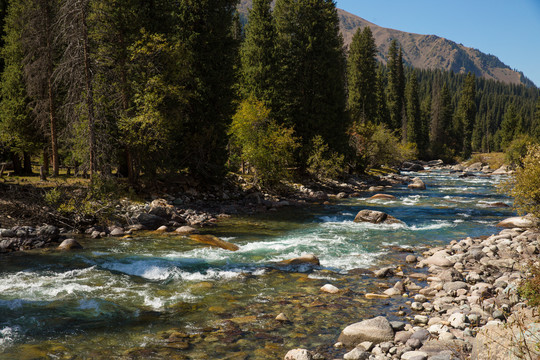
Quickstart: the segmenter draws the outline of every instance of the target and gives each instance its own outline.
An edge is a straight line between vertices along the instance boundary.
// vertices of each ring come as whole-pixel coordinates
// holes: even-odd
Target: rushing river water
[[[403,299],[365,300],[364,293],[380,291],[380,280],[372,278],[359,269],[371,269],[390,264],[403,265],[404,273],[418,271],[405,266],[405,254],[396,247],[419,250],[427,246],[443,245],[454,239],[491,234],[497,231],[494,225],[501,219],[512,214],[512,209],[489,206],[496,201],[511,204],[510,199],[496,193],[495,186],[500,177],[472,177],[461,179],[447,172],[412,174],[421,177],[429,188],[424,191],[415,191],[399,186],[385,192],[397,196],[397,200],[369,200],[370,193],[360,198],[341,200],[330,205],[288,209],[246,217],[236,217],[222,221],[211,233],[238,245],[241,249],[236,252],[206,247],[179,236],[146,234],[128,239],[109,238],[80,240],[85,249],[77,252],[62,252],[54,250],[24,252],[0,257],[0,359],[158,358],[185,359],[281,359],[288,349],[299,347],[326,349],[334,343],[342,327],[365,318],[382,314],[393,318]],[[353,223],[355,213],[365,208],[384,211],[403,221],[405,225],[378,225]],[[282,268],[274,263],[303,254],[314,254],[321,259],[321,267]],[[327,283],[349,290],[336,295],[320,293],[319,288]],[[281,323],[273,319],[283,311],[292,322]],[[387,279],[389,285],[398,279]]]

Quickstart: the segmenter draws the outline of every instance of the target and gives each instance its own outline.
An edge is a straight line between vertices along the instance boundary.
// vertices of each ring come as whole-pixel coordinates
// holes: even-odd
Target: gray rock
[[[38,227],[37,233],[38,235],[46,237],[52,240],[54,240],[58,239],[60,232],[59,228],[55,226],[51,225],[46,225],[39,228]]]
[[[353,221],[356,222],[367,222],[375,224],[385,223],[386,224],[403,223],[394,217],[387,214],[383,212],[371,210],[360,210]]]
[[[450,316],[448,320],[451,326],[455,328],[462,329],[464,329],[467,325],[467,318],[465,314],[461,313],[455,313],[451,315]]]
[[[420,351],[408,351],[403,354],[402,353],[401,359],[404,360],[426,360],[427,358],[427,353]]]
[[[370,353],[359,348],[354,348],[353,350],[349,352],[344,355],[343,359],[348,360],[368,360],[371,354]]]
[[[392,276],[394,273],[394,271],[392,267],[387,267],[374,271],[374,276],[378,278],[383,278],[388,276]]]
[[[422,345],[422,341],[418,339],[414,338],[410,338],[406,343],[406,345],[415,350],[420,348]]]
[[[338,341],[341,342],[347,346],[355,346],[364,341],[370,341],[376,344],[387,341],[392,341],[394,338],[394,331],[388,321],[385,317],[380,316],[375,318],[370,319],[347,326],[339,336]]]
[[[400,331],[395,334],[394,341],[396,343],[401,343],[405,344],[411,337],[412,336],[412,332],[408,331]]]
[[[415,331],[411,337],[411,338],[416,339],[418,339],[423,342],[429,339],[430,335],[429,331],[425,329],[420,329],[416,331]]]
[[[114,237],[120,236],[124,236],[125,234],[124,230],[122,228],[116,227],[110,232],[110,236],[116,236]]]
[[[295,349],[288,351],[284,358],[284,360],[313,360],[311,353],[308,350],[304,349]]]
[[[438,277],[444,282],[448,282],[459,281],[463,280],[463,276],[460,272],[453,268],[451,268],[445,270],[438,274]]]
[[[168,221],[163,218],[159,216],[151,214],[145,213],[140,213],[135,217],[131,219],[135,222],[137,222],[142,225],[146,228],[152,230],[154,230],[165,224]]]
[[[444,284],[443,287],[444,291],[448,292],[455,291],[462,289],[467,289],[468,287],[467,283],[460,281],[456,281],[452,282],[449,282]]]
[[[405,261],[408,263],[413,263],[417,262],[417,257],[413,255],[407,255]]]
[[[406,323],[401,321],[391,321],[390,324],[393,330],[396,331],[401,331],[405,329]]]

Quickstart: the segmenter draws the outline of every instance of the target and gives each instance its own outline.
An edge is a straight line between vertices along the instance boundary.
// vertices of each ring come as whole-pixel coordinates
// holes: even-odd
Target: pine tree
[[[453,112],[450,93],[446,82],[439,91],[438,87],[434,87],[434,92],[432,98],[430,133],[430,142],[433,156],[438,157],[451,154],[445,154],[445,148],[449,146],[450,144],[452,129],[452,120]]]
[[[59,174],[59,163],[58,138],[59,134],[58,123],[58,96],[53,75],[58,56],[58,49],[54,48],[54,39],[55,35],[53,27],[57,17],[58,5],[57,0],[20,0],[21,10],[21,18],[23,26],[21,30],[21,49],[23,54],[22,63],[26,91],[30,99],[34,118],[41,126],[43,133],[47,135],[50,148],[54,177]],[[48,172],[48,149],[44,149],[43,159],[44,167]]]
[[[346,132],[348,124],[345,114],[345,57],[342,38],[339,31],[339,20],[334,2],[329,0],[277,0],[274,12],[277,33],[276,46],[279,68],[274,93],[273,109],[277,120],[288,127],[294,128],[297,136],[301,137],[302,144],[300,158],[300,166],[305,167],[310,145],[314,136],[321,135],[331,150],[343,151],[347,145]]]
[[[501,143],[499,144],[503,150],[507,148],[511,141],[521,132],[519,127],[520,119],[515,106],[512,102],[508,106],[504,115],[504,118],[500,128],[499,134]]]
[[[386,77],[385,72],[385,68],[383,64],[379,64],[377,73],[376,88],[376,95],[377,105],[375,121],[376,124],[383,124],[390,128],[391,123],[390,116],[387,105],[386,101],[385,82]]]
[[[274,50],[275,48],[275,30],[271,10],[271,4],[272,0],[254,0],[252,9],[249,12],[248,22],[245,28],[245,38],[241,46],[240,53],[241,59],[240,92],[245,99],[251,96],[265,102],[268,106],[272,96],[274,81],[274,76],[276,71]]]
[[[461,155],[463,158],[467,158],[471,155],[472,151],[471,143],[472,139],[472,135],[476,114],[476,91],[475,76],[471,73],[469,73],[466,78],[462,89],[457,111],[457,121],[456,134],[462,134],[461,149]]]
[[[218,179],[225,174],[227,131],[233,113],[234,85],[235,78],[234,63],[236,56],[236,41],[232,35],[233,14],[236,10],[236,0],[181,0],[178,5],[177,32],[179,41],[184,44],[190,60],[187,70],[189,81],[186,85],[186,90],[192,94],[185,115],[185,131],[178,134],[178,160],[187,167],[192,174],[206,180]]]
[[[387,100],[391,122],[391,130],[398,130],[402,129],[402,119],[404,114],[403,110],[404,108],[404,98],[405,82],[401,51],[396,40],[393,40],[390,45],[389,51],[387,56],[388,60],[387,67],[388,65],[388,77]]]
[[[375,122],[377,117],[377,95],[376,91],[377,81],[377,66],[375,57],[377,50],[373,36],[369,25],[363,31],[359,28],[353,37],[349,52],[348,63],[348,106],[351,117],[353,121],[369,122]]]
[[[413,71],[411,72],[406,87],[406,115],[407,120],[406,141],[415,144],[421,153],[425,148],[425,142],[423,138],[423,134],[421,112],[418,91],[418,84],[416,76]]]

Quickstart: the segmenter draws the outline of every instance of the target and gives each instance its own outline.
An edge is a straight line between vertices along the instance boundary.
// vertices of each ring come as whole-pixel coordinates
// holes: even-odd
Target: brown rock
[[[317,266],[321,265],[319,260],[315,255],[311,254],[309,255],[304,255],[296,258],[284,260],[280,262],[279,263],[279,264],[284,265],[296,265],[309,264]]]
[[[221,248],[232,251],[236,251],[240,248],[236,245],[220,239],[218,237],[211,235],[190,235],[190,239],[191,239],[197,242],[212,246]]]
[[[373,196],[368,199],[378,199],[391,200],[396,199],[396,197],[392,195],[388,194],[377,194]]]
[[[66,239],[59,245],[57,249],[60,250],[68,250],[83,249],[82,245],[81,245],[74,239]]]
[[[387,214],[383,212],[371,210],[360,210],[353,221],[356,222],[367,222],[375,224],[379,224],[382,223],[386,224],[403,223],[394,217]]]

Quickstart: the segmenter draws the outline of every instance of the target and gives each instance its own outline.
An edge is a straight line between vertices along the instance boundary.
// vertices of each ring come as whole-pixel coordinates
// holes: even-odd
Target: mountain
[[[378,60],[386,64],[386,57],[390,43],[394,39],[398,41],[403,50],[403,58],[405,63],[415,68],[428,69],[439,69],[461,73],[473,72],[476,76],[513,84],[522,84],[528,86],[536,85],[522,73],[515,70],[506,65],[495,56],[483,53],[479,49],[470,48],[447,39],[434,35],[421,35],[382,27],[372,23],[360,17],[338,8],[341,31],[346,45],[349,45],[356,30],[360,27],[370,26],[379,51]],[[241,0],[238,8],[243,21],[246,22],[248,10],[251,6],[251,0]]]

